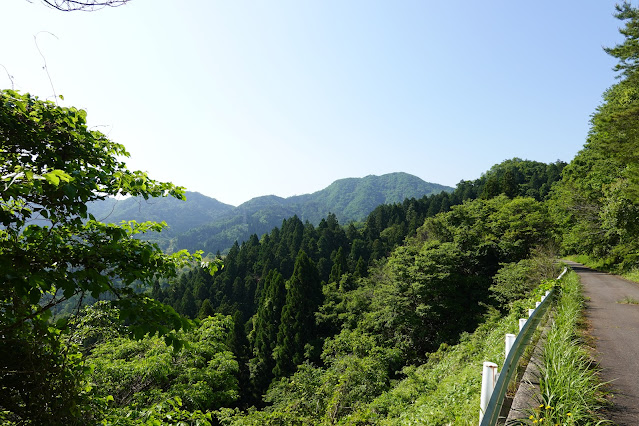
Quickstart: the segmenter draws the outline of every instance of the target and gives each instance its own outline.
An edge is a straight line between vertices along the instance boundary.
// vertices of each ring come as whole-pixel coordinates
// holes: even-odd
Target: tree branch
[[[92,11],[101,9],[105,7],[117,7],[125,4],[130,0],[105,0],[107,1],[95,0],[82,1],[76,0],[42,0],[45,4],[54,9],[67,12],[70,11]]]

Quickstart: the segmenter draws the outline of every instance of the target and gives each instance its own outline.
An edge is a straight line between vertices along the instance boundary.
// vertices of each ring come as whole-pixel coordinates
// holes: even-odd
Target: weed
[[[629,296],[625,296],[623,299],[618,301],[617,303],[622,304],[639,305],[639,300],[633,298]]]
[[[639,269],[633,269],[633,270],[624,274],[623,273],[623,277],[631,281],[639,283]]]

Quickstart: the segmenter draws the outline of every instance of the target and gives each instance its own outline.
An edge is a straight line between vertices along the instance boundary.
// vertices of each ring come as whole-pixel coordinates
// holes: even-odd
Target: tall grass
[[[639,269],[634,269],[626,273],[622,274],[623,277],[631,281],[639,283]]]
[[[588,425],[607,424],[611,423],[601,417],[601,410],[605,405],[603,389],[583,340],[579,335],[579,330],[584,304],[580,283],[577,275],[572,272],[564,279],[556,310],[555,321],[548,333],[547,340],[544,346],[540,376],[540,394],[539,406],[531,412],[529,423],[533,424]]]

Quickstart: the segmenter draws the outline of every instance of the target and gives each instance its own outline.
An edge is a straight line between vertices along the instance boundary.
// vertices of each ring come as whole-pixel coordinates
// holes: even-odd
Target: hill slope
[[[169,227],[160,234],[148,235],[148,238],[157,242],[165,249],[170,248],[170,239],[191,229],[211,222],[234,210],[233,206],[222,203],[217,200],[195,192],[186,192],[186,202],[170,197],[145,200],[141,197],[133,197],[120,200],[109,198],[101,201],[88,204],[88,212],[93,214],[97,220],[109,223],[117,223],[126,220],[166,222]]]
[[[192,229],[177,237],[176,248],[198,249],[213,253],[226,250],[236,241],[241,242],[246,240],[253,234],[262,235],[281,225],[282,220],[296,215],[303,221],[308,221],[316,225],[330,213],[334,213],[341,224],[364,220],[369,213],[379,205],[401,202],[408,198],[417,198],[444,191],[451,192],[453,188],[442,185],[426,182],[416,176],[399,172],[378,176],[370,175],[363,178],[346,178],[334,182],[326,188],[315,193],[283,198],[272,195],[254,198],[242,204],[228,214],[206,225]]]
[[[312,194],[293,197],[286,199],[288,205],[294,207],[299,211],[298,215],[303,221],[307,220],[312,223],[317,223],[330,212],[335,213],[340,223],[363,220],[373,209],[382,204],[391,204],[401,202],[408,198],[420,198],[424,196],[444,191],[451,192],[453,188],[437,184],[426,182],[415,176],[405,173],[398,172],[379,176],[370,175],[363,178],[346,178],[334,182],[326,188]]]

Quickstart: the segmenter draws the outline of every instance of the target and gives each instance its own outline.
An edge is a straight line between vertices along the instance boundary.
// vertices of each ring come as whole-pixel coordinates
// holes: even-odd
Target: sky
[[[405,172],[431,182],[454,186],[461,180],[474,180],[495,164],[512,157],[545,162],[570,161],[586,142],[590,116],[600,103],[603,92],[615,82],[614,61],[602,48],[621,42],[620,21],[613,17],[615,1],[595,0],[478,1],[474,0],[267,0],[131,0],[124,6],[91,12],[61,12],[47,7],[38,0],[1,0],[0,5],[0,89],[14,89],[52,100],[63,94],[59,104],[87,110],[89,125],[128,148],[128,169],[146,171],[154,179],[172,182],[234,206],[254,197],[273,194],[284,197],[315,192],[342,178]]]

